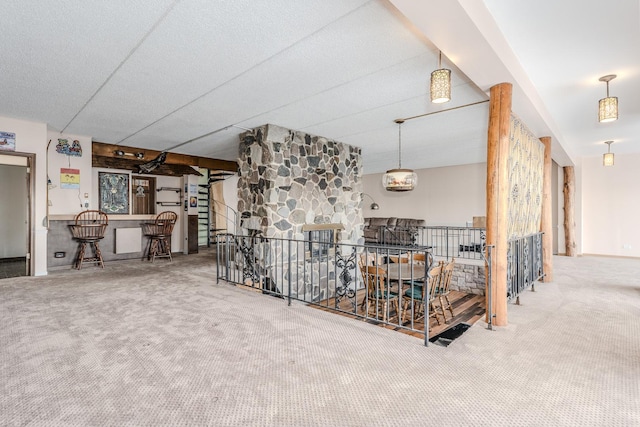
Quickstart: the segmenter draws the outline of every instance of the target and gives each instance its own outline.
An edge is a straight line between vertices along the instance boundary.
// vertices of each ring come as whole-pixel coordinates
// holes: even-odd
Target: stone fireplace
[[[361,171],[361,152],[359,148],[324,138],[268,124],[241,135],[239,159],[240,178],[238,184],[238,210],[241,215],[243,228],[254,231],[261,231],[264,236],[303,239],[302,227],[307,224],[343,224],[340,239],[343,243],[362,243],[362,232],[363,220],[360,207],[362,190]]]
[[[314,247],[321,251],[327,248],[327,233],[310,233],[310,231],[331,230],[331,240],[345,244],[363,244],[363,220],[361,206],[362,183],[361,176],[361,149],[322,137],[267,124],[240,135],[238,198],[238,211],[241,217],[241,226],[245,234],[276,238],[302,240],[324,239]],[[273,263],[276,270],[274,259],[295,259],[299,264],[300,254],[288,254],[285,246],[279,246],[278,253],[271,254],[265,263]],[[314,295],[314,299],[326,297],[304,278],[298,286],[312,286],[305,290],[305,294]],[[305,249],[313,254],[314,244],[307,244]],[[326,274],[334,276],[335,272],[328,266]],[[283,277],[272,273],[264,273],[272,278]],[[301,270],[314,272],[307,266]],[[269,272],[269,266],[265,265],[264,270]],[[324,277],[334,281],[335,277]]]

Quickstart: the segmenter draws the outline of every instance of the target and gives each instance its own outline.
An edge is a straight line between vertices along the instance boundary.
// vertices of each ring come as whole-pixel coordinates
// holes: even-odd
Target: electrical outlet
[[[52,206],[52,204],[51,200],[48,200],[48,206]]]
[[[627,249],[628,250],[632,249],[632,246],[629,244],[623,244],[623,249]]]

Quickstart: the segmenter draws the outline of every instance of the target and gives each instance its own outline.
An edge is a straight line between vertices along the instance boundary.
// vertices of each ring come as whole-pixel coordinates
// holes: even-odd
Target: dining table
[[[423,264],[399,263],[389,263],[389,264],[380,265],[386,272],[388,280],[391,282],[395,281],[400,282],[407,280],[419,281],[423,280],[427,275],[427,266]]]

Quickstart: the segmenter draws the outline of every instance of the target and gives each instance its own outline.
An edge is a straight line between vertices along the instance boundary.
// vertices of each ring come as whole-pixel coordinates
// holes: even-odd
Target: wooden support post
[[[563,191],[564,195],[564,220],[565,242],[565,251],[566,255],[571,257],[576,256],[575,249],[576,245],[575,240],[574,202],[575,180],[574,166],[567,166],[563,168],[564,174],[564,187]]]
[[[543,183],[542,191],[541,218],[540,231],[544,233],[542,240],[542,247],[543,267],[545,275],[542,279],[543,282],[549,282],[553,281],[553,239],[552,216],[552,182],[551,137],[543,137],[539,139],[544,145]]]
[[[487,245],[495,245],[492,260],[491,283],[487,283],[487,291],[491,291],[491,308],[487,297],[487,315],[494,314],[493,324],[497,326],[505,326],[507,322],[507,240],[508,196],[509,191],[508,172],[508,164],[512,93],[512,85],[508,83],[502,83],[490,88],[490,104],[488,132],[486,210],[487,223],[486,232],[486,239]]]

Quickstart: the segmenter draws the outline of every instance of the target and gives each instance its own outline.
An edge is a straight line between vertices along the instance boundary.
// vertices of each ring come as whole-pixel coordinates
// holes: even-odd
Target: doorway
[[[1,153],[0,158],[0,203],[0,249],[0,279],[12,277],[27,276],[31,274],[31,205],[32,193],[31,172],[35,155],[15,153]]]

